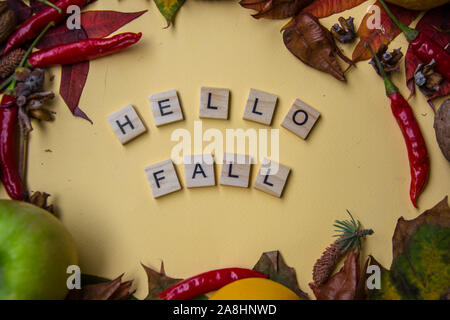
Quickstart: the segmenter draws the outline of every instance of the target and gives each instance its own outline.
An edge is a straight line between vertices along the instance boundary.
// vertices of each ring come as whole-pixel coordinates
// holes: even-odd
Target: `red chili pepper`
[[[413,204],[417,209],[417,199],[424,188],[427,182],[429,174],[429,158],[426,144],[417,121],[409,104],[399,92],[397,88],[388,77],[373,49],[369,46],[376,62],[379,70],[384,79],[387,95],[391,101],[391,107],[393,114],[396,119],[401,130],[407,147],[411,174],[410,197]]]
[[[423,62],[427,64],[434,60],[436,63],[436,71],[446,78],[447,81],[450,81],[450,54],[442,47],[432,39],[422,32],[416,29],[410,28],[405,25],[394,16],[383,0],[379,0],[390,17],[402,31],[410,44],[410,47],[416,55]]]
[[[57,24],[63,21],[68,16],[67,12],[67,8],[72,5],[83,7],[88,4],[90,0],[59,0],[54,4],[61,9],[61,13],[59,12],[55,8],[49,7],[37,13],[30,18],[15,31],[10,37],[3,52],[4,55],[29,40],[35,39],[50,22]]]
[[[158,297],[163,300],[189,300],[197,297],[201,295],[212,291],[217,290],[230,283],[241,279],[250,278],[267,278],[268,276],[257,271],[240,268],[228,268],[226,269],[221,269],[207,272],[185,280],[179,283],[178,283],[159,294]]]
[[[30,55],[29,62],[33,67],[40,68],[56,65],[63,65],[72,64],[97,58],[112,54],[122,50],[138,42],[142,38],[142,33],[123,33],[107,39],[88,39],[61,45],[38,51]]]
[[[18,119],[18,107],[16,103],[16,98],[8,94],[4,94],[0,104],[0,155],[1,179],[8,194],[13,200],[23,201],[24,199],[22,182],[19,173],[17,166],[15,154],[15,132]]]

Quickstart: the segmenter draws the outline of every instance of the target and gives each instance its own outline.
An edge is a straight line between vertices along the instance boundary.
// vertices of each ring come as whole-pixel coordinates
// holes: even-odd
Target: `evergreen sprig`
[[[350,212],[346,210],[352,220],[336,220],[334,226],[339,229],[335,230],[338,233],[333,237],[338,237],[340,238],[336,241],[339,245],[343,253],[344,253],[351,248],[354,249],[358,248],[359,250],[361,247],[361,239],[368,235],[375,233],[372,229],[363,229],[359,220],[355,220]]]

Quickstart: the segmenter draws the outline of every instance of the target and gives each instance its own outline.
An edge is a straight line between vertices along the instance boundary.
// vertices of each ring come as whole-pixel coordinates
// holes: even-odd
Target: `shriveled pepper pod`
[[[426,144],[417,121],[409,104],[400,93],[398,89],[389,78],[384,70],[378,57],[370,45],[366,44],[372,53],[377,64],[378,69],[384,80],[386,91],[386,95],[391,99],[391,107],[393,114],[396,119],[401,130],[407,147],[411,174],[410,197],[413,204],[417,209],[417,199],[424,189],[428,180],[430,164]]]
[[[30,55],[28,62],[32,67],[41,68],[57,65],[66,65],[94,59],[105,56],[110,55],[125,49],[138,42],[142,38],[142,33],[122,33],[110,38],[102,39],[88,39],[56,46],[35,52]]]

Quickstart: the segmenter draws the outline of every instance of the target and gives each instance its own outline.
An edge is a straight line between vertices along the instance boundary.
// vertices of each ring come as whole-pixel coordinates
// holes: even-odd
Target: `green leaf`
[[[176,13],[179,9],[184,3],[185,0],[154,0],[155,3],[161,13],[165,18],[167,22],[167,24],[166,28],[168,28],[171,24]]]
[[[448,293],[450,288],[450,210],[446,198],[433,208],[426,211],[415,219],[407,221],[402,218],[399,219],[393,238],[393,260],[390,270],[382,269],[381,290],[371,290],[369,296],[373,299],[416,299],[435,300],[440,299]]]
[[[270,252],[263,253],[261,257],[253,269],[270,276],[268,278],[283,285],[295,292],[302,300],[307,300],[309,299],[308,295],[299,288],[295,269],[287,265],[279,251],[274,251]]]

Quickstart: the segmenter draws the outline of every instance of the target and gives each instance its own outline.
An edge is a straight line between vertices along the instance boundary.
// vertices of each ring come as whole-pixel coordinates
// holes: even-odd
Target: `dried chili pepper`
[[[37,37],[46,26],[51,22],[57,24],[63,21],[68,16],[67,12],[67,8],[73,5],[80,7],[80,8],[86,6],[91,0],[59,0],[54,5],[61,9],[61,12],[51,6],[41,11],[30,18],[17,29],[9,38],[3,53],[4,54],[18,47],[22,44]]]
[[[384,80],[386,91],[386,95],[391,99],[391,107],[393,114],[397,121],[400,127],[407,147],[411,174],[410,197],[413,204],[417,209],[417,198],[423,190],[428,180],[430,163],[426,144],[417,121],[411,107],[401,94],[398,89],[389,78],[383,68],[379,59],[369,44],[367,44],[373,55],[377,64],[379,70]]]
[[[450,54],[431,38],[424,33],[412,28],[410,28],[397,19],[386,5],[383,0],[380,1],[389,16],[400,29],[401,29],[409,43],[410,47],[419,59],[420,58],[425,64],[429,64],[433,59],[436,63],[436,70],[448,80],[446,81],[450,81]]]
[[[318,70],[329,73],[339,80],[344,81],[346,80],[343,72],[335,56],[336,53],[339,56],[346,62],[351,65],[355,64],[351,60],[344,56],[335,43],[331,32],[322,26],[316,17],[308,13],[301,12],[284,27],[283,39],[285,44],[289,51],[306,64]]]
[[[2,98],[0,105],[0,153],[1,175],[1,179],[6,190],[11,199],[16,200],[23,201],[24,199],[22,182],[18,171],[15,153],[15,132],[18,119],[18,108],[16,98],[6,93]]]
[[[247,278],[267,278],[267,276],[257,271],[240,268],[228,268],[226,269],[222,269],[210,271],[193,277],[180,282],[176,284],[159,294],[158,297],[163,300],[189,300],[197,297],[203,294],[216,290],[232,282]]]
[[[38,51],[30,55],[30,57],[28,61],[31,66],[42,68],[55,65],[66,65],[94,59],[115,53],[124,49],[138,42],[142,36],[142,33],[123,33],[107,39],[87,39],[62,45],[58,45],[50,48]]]

